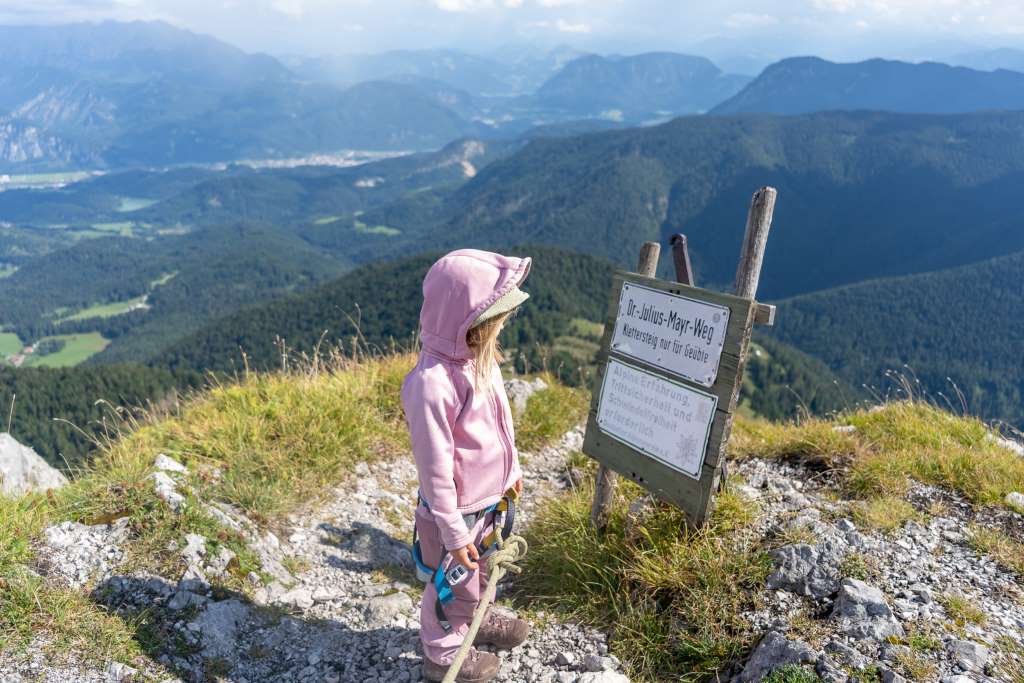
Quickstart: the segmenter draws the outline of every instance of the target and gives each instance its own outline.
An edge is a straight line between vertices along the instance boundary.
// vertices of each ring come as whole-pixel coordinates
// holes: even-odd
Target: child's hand
[[[523,479],[521,478],[514,483],[513,488],[517,495],[521,495],[523,488]]]
[[[464,547],[449,551],[454,560],[470,571],[474,571],[478,569],[478,563],[475,561],[479,559],[479,554],[477,549],[474,544],[469,544]]]

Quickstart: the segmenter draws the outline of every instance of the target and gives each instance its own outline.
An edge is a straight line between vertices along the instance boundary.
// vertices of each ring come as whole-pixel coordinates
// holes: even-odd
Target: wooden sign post
[[[614,471],[632,479],[662,499],[682,508],[693,525],[703,524],[711,510],[712,497],[722,475],[726,445],[729,438],[753,324],[772,324],[775,308],[754,301],[776,196],[774,188],[762,188],[753,196],[736,278],[736,295],[726,295],[653,277],[659,249],[656,243],[644,243],[638,273],[616,272],[583,450],[600,463],[591,520],[598,529],[606,525],[614,492]],[[678,280],[693,281],[684,239],[674,252]]]

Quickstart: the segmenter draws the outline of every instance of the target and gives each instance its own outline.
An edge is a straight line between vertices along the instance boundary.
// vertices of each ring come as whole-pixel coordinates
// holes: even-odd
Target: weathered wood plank
[[[613,473],[603,462],[598,469],[595,482],[595,492],[592,505],[590,521],[593,527],[599,530],[605,530],[610,514],[615,488],[615,482]],[[658,260],[660,255],[660,244],[648,241],[643,244],[640,251],[637,270],[644,276],[653,278],[656,273]],[[611,306],[617,308],[617,297],[612,302]],[[606,330],[606,339],[610,339],[608,333],[612,330]],[[600,392],[599,387],[595,392],[595,398]]]
[[[776,312],[776,306],[767,304],[757,303],[755,307],[755,316],[754,321],[756,325],[773,326]]]

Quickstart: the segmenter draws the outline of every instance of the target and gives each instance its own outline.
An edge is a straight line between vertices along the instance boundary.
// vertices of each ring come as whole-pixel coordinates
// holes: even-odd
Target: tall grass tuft
[[[769,570],[768,558],[755,536],[746,530],[756,513],[751,502],[733,493],[721,496],[710,524],[702,530],[685,529],[682,513],[665,505],[627,525],[628,504],[642,493],[635,485],[623,482],[623,495],[617,498],[608,529],[601,535],[589,525],[592,484],[547,502],[527,531],[531,548],[520,588],[524,595],[542,599],[545,603],[576,618],[603,627],[614,624],[612,650],[631,665],[633,676],[646,681],[697,680],[721,670],[747,650],[754,636],[740,612],[752,606]]]

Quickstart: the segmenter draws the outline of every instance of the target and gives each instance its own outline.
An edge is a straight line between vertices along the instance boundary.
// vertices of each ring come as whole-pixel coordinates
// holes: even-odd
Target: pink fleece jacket
[[[526,278],[531,262],[529,258],[508,257],[485,251],[466,249],[448,253],[432,266],[424,279],[420,329],[422,347],[416,367],[404,378],[401,395],[419,478],[420,492],[438,526],[445,548],[452,550],[469,544],[473,538],[462,517],[497,502],[505,491],[521,477],[509,404],[497,363],[491,370],[491,391],[475,388],[475,360],[466,342],[466,332],[482,311]]]

